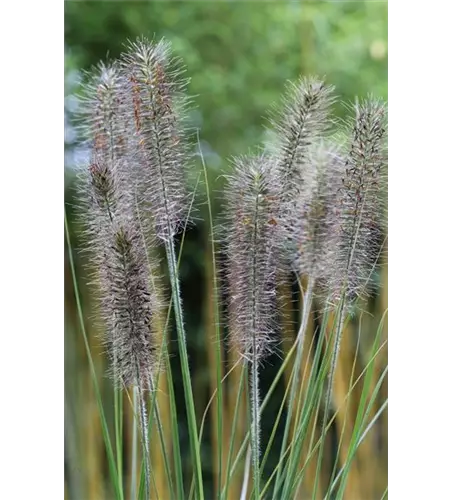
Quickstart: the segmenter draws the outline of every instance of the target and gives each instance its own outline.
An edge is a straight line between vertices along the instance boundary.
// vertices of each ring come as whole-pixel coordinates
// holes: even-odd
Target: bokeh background
[[[387,99],[387,2],[166,2],[70,1],[65,3],[65,197],[86,324],[106,407],[112,407],[111,382],[103,376],[105,361],[93,320],[93,298],[87,280],[74,207],[76,203],[74,166],[82,161],[86,152],[81,149],[73,121],[81,72],[102,59],[118,57],[126,40],[142,35],[171,40],[175,54],[184,58],[190,78],[189,93],[195,97],[195,107],[190,116],[193,125],[200,129],[201,148],[207,165],[215,217],[221,216],[221,174],[227,171],[229,157],[247,152],[265,139],[265,116],[273,102],[277,102],[288,79],[295,80],[300,74],[324,76],[328,83],[334,84],[341,101],[350,102],[369,93]],[[92,383],[77,316],[66,248],[65,300],[65,496],[72,500],[98,500],[111,498],[106,460]],[[201,418],[214,386],[212,286],[212,272],[208,224],[204,206],[205,193],[202,185],[197,196],[199,220],[186,236],[181,267],[182,290],[186,316],[189,352],[198,417]],[[387,485],[387,417],[386,412],[363,443],[350,473],[346,498],[353,500],[379,499]],[[347,392],[354,362],[364,368],[366,350],[387,303],[387,267],[385,261],[377,278],[381,286],[363,307],[370,312],[362,317],[360,343],[357,349],[358,321],[351,323],[344,338],[335,385],[335,400],[339,401]],[[269,386],[281,363],[281,357],[293,340],[298,297],[294,289],[294,303],[285,306],[281,350],[270,359],[263,370],[263,390]],[[214,492],[216,477],[214,454],[217,445],[214,428],[207,417],[203,451],[203,462],[207,492]],[[339,413],[329,437],[323,474],[326,484],[334,456],[340,455],[339,436],[351,432],[352,422],[348,422],[344,412]],[[285,388],[283,380],[263,419],[263,438],[269,435]],[[224,416],[227,425],[232,419],[237,381],[232,376],[227,385],[227,398]],[[186,471],[190,471],[188,437],[183,413],[180,417],[181,447],[186,459]],[[178,362],[175,358],[174,369],[177,398],[184,407]],[[126,403],[125,451],[129,450],[131,413]],[[309,498],[309,483],[316,471],[307,470],[305,498]],[[266,463],[270,473],[278,458],[277,450]],[[338,117],[345,117],[346,110],[339,102],[334,109]],[[352,394],[352,410],[359,397],[359,382]],[[156,449],[153,461],[158,483],[159,455]],[[162,386],[159,396],[165,417],[165,390]],[[231,354],[225,354],[224,369],[234,361]],[[386,362],[386,356],[379,356],[380,373]],[[230,499],[237,499],[239,490],[232,488]],[[159,498],[167,499],[162,481]],[[314,339],[315,317],[308,333]],[[388,394],[385,381],[381,398]],[[128,474],[129,463],[126,458],[124,474]],[[223,439],[228,440],[227,429]]]

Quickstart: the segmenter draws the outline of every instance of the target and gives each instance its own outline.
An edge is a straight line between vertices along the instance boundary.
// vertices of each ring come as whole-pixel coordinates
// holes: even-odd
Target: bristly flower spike
[[[91,151],[94,162],[108,165],[111,170],[117,169],[119,159],[124,158],[127,152],[127,145],[128,133],[124,110],[124,104],[122,95],[123,81],[117,62],[113,62],[108,64],[100,63],[88,73],[79,98],[79,104],[77,116],[77,129]]]
[[[289,213],[288,234],[288,239],[293,244],[295,257],[293,266],[296,273],[300,276],[305,276],[315,283],[323,278],[329,271],[326,256],[329,250],[330,238],[333,228],[337,192],[341,186],[341,177],[344,161],[337,145],[321,140],[310,148],[307,157],[310,173],[301,187],[300,192],[295,201],[294,209]]]
[[[234,160],[233,172],[226,177],[227,183],[225,190],[227,227],[225,236],[229,263],[228,279],[233,311],[231,342],[246,359],[250,359],[253,353],[260,359],[272,351],[274,325],[274,306],[276,279],[277,272],[281,265],[281,257],[283,250],[280,221],[280,184],[269,157],[262,154],[251,157],[240,157]]]
[[[372,272],[376,265],[380,254],[382,242],[381,215],[384,208],[380,185],[384,174],[387,157],[386,147],[387,135],[386,105],[381,101],[369,98],[354,105],[355,116],[354,123],[350,125],[351,135],[342,175],[342,184],[337,193],[336,213],[332,214],[334,230],[331,239],[329,261],[331,273],[327,282],[327,290],[332,304],[338,304],[342,296],[348,305],[358,297],[364,295]]]
[[[129,212],[133,210],[133,201],[126,184],[126,179],[124,174],[127,155],[127,129],[123,111],[122,92],[122,80],[117,63],[107,64],[101,63],[92,69],[86,76],[79,99],[77,118],[77,127],[90,154],[90,164],[88,169],[83,168],[80,172],[82,189],[81,198],[87,206],[85,207],[91,214],[91,220],[87,221],[92,230],[89,235],[95,240],[98,232],[102,231],[112,223],[114,213]],[[105,222],[102,217],[108,217]]]
[[[279,235],[280,185],[270,158],[263,155],[253,157],[243,157],[235,160],[232,173],[227,177],[226,200],[227,227],[226,232],[227,253],[229,265],[227,274],[230,300],[229,309],[231,317],[230,341],[249,364],[251,369],[250,377],[251,409],[252,416],[251,437],[255,491],[259,496],[259,450],[260,446],[259,393],[259,361],[272,350],[276,323],[276,290],[278,269],[281,261],[282,241]]]
[[[82,130],[91,152],[91,161],[89,167],[81,171],[80,197],[84,204],[84,222],[93,260],[95,264],[101,299],[101,314],[105,322],[107,332],[106,343],[115,366],[113,375],[117,386],[140,386],[144,389],[150,389],[151,374],[155,371],[153,322],[152,318],[157,310],[158,305],[149,273],[156,270],[156,264],[150,270],[145,246],[137,218],[133,197],[128,191],[125,176],[126,151],[124,147],[126,138],[121,102],[121,78],[117,66],[114,62],[111,66],[100,64],[91,74],[80,103],[80,117],[84,119]]]
[[[316,178],[315,166],[311,160],[311,150],[324,136],[328,131],[331,123],[330,108],[334,100],[333,92],[334,88],[315,77],[301,77],[296,83],[289,82],[281,103],[272,114],[270,118],[271,131],[275,141],[268,146],[272,154],[273,168],[280,180],[280,198],[282,205],[279,222],[285,230],[287,248],[292,248],[297,239],[295,228],[303,233],[307,232],[305,228],[300,228],[299,223],[306,224],[305,220],[299,220],[300,215],[312,201],[311,191]],[[308,324],[314,286],[314,280],[310,279],[304,296],[302,321],[297,336],[297,351],[294,369],[294,375],[291,382],[291,394],[289,398],[289,413],[291,413],[295,394],[299,389],[298,377],[302,356],[305,332]],[[280,458],[282,460],[289,434],[289,426],[286,424]],[[276,484],[280,482],[282,467],[277,473]],[[293,263],[293,252],[287,256]]]
[[[183,78],[184,68],[181,61],[172,57],[170,44],[165,39],[155,43],[143,38],[129,44],[127,52],[122,55],[120,64],[125,83],[124,88],[124,99],[127,104],[128,119],[131,127],[130,138],[133,142],[133,163],[135,167],[133,174],[134,182],[138,189],[139,200],[144,209],[150,214],[154,224],[156,236],[164,241],[169,240],[183,228],[188,216],[189,199],[186,187],[186,176],[191,158],[187,142],[186,117],[186,110],[188,99],[185,94],[187,79]]]
[[[122,88],[123,82],[117,67],[114,63],[110,66],[100,65],[91,75],[90,80],[84,89],[84,95],[80,102],[82,123],[82,130],[91,152],[91,161],[89,167],[81,172],[81,199],[84,205],[85,231],[88,240],[95,271],[94,275],[98,285],[100,313],[106,330],[105,341],[112,364],[110,372],[117,388],[132,386],[138,390],[140,405],[140,422],[146,467],[146,490],[150,490],[150,474],[146,409],[144,391],[153,389],[153,376],[159,367],[156,354],[156,337],[154,329],[154,318],[159,309],[156,290],[156,266],[147,255],[144,239],[135,209],[134,196],[130,191],[126,175],[129,156],[126,141],[127,137],[122,98]]]
[[[270,121],[271,127],[276,135],[275,145],[270,145],[275,159],[276,167],[282,180],[283,195],[286,200],[293,201],[305,182],[309,180],[309,151],[312,145],[324,136],[331,124],[330,108],[334,101],[333,92],[335,88],[314,77],[302,77],[295,83],[291,82],[287,84],[286,91],[281,104],[272,114]]]
[[[343,169],[342,185],[337,193],[335,212],[330,215],[334,218],[332,222],[334,229],[329,242],[329,252],[327,262],[331,271],[326,280],[326,291],[329,304],[336,307],[334,343],[330,370],[328,378],[324,416],[322,426],[322,439],[326,432],[326,424],[333,387],[333,382],[339,353],[345,314],[357,297],[364,294],[373,268],[377,264],[381,242],[381,234],[379,220],[382,204],[381,192],[379,184],[386,160],[386,106],[379,100],[369,98],[361,102],[357,102],[354,108],[355,118],[351,126],[351,135]],[[318,464],[321,464],[323,449],[318,456]]]
[[[163,40],[156,43],[142,38],[128,45],[127,52],[121,56],[120,67],[125,81],[123,93],[130,125],[131,161],[133,168],[128,170],[132,191],[136,193],[138,204],[149,216],[153,224],[153,233],[165,245],[178,338],[178,342],[188,421],[190,428],[190,444],[192,459],[194,463],[196,495],[203,500],[203,481],[195,409],[189,364],[174,238],[186,225],[191,204],[186,187],[187,176],[191,158],[187,139],[186,112],[188,101],[185,92],[187,81],[182,75],[184,71],[181,61],[172,57],[169,43]]]

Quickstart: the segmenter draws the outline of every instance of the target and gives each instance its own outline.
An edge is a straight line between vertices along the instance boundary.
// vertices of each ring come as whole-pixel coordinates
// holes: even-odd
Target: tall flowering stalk
[[[119,406],[118,390],[131,385],[138,391],[140,423],[146,470],[146,490],[150,492],[150,467],[145,392],[152,389],[152,379],[158,367],[155,351],[154,315],[158,313],[159,305],[155,291],[155,278],[156,264],[148,259],[144,240],[137,218],[133,196],[128,189],[127,171],[128,161],[127,130],[123,106],[122,90],[123,80],[117,64],[107,66],[102,64],[91,73],[80,102],[83,134],[91,152],[91,161],[89,167],[81,172],[81,198],[84,202],[85,228],[93,263],[97,271],[95,275],[100,297],[100,314],[106,329],[105,343],[112,362],[111,372],[115,383],[115,409]],[[117,447],[121,447],[120,431],[116,427]],[[123,466],[118,448],[118,470]],[[116,426],[120,425],[116,414]]]
[[[322,147],[321,142],[331,126],[330,108],[334,100],[334,88],[315,77],[306,77],[288,85],[280,106],[271,116],[271,124],[276,137],[275,143],[271,145],[274,168],[281,180],[281,199],[283,203],[284,221],[290,239],[303,246],[300,256],[304,261],[315,260],[319,252],[315,242],[310,241],[310,249],[304,248],[308,240],[305,236],[315,231],[321,218],[321,213],[317,218],[313,206],[317,201],[315,189],[324,189],[323,184],[329,173],[326,173],[328,158],[321,158]],[[311,305],[312,295],[316,279],[311,272],[307,273],[302,268],[302,273],[307,274],[309,278],[301,327],[297,336],[298,348],[297,356],[301,359],[304,334]],[[296,268],[297,274],[301,273]]]
[[[297,242],[300,238],[294,237],[294,228],[298,230],[299,236],[313,231],[315,223],[311,214],[305,218],[306,210],[312,209],[315,197],[314,186],[320,184],[326,159],[320,160],[319,144],[331,127],[330,107],[334,101],[334,88],[315,77],[300,78],[296,83],[289,83],[279,108],[272,114],[271,124],[277,140],[271,146],[274,168],[281,180],[281,199],[283,203],[284,223],[288,231],[289,240]],[[303,339],[311,304],[315,279],[310,272],[309,277],[302,322],[297,338],[300,359],[303,346]],[[311,246],[312,251],[306,253],[304,247],[301,255],[312,259],[319,251]],[[299,227],[298,220],[303,226]]]
[[[251,419],[251,451],[253,467],[254,495],[257,500],[260,494],[259,479],[260,425],[259,363],[272,349],[276,324],[276,287],[282,252],[282,241],[278,222],[280,214],[280,184],[270,158],[263,155],[252,157],[243,157],[235,160],[232,173],[227,177],[226,198],[226,214],[227,220],[226,231],[227,253],[229,262],[228,277],[230,302],[229,307],[231,318],[230,343],[236,347],[250,367]]]
[[[341,183],[336,192],[335,203],[335,210],[330,212],[329,221],[330,236],[325,261],[328,271],[325,275],[324,285],[329,304],[336,307],[338,311],[337,324],[338,338],[342,329],[345,312],[357,298],[364,295],[372,272],[377,265],[382,243],[381,216],[383,209],[383,200],[381,194],[381,184],[383,180],[384,168],[387,160],[386,145],[387,126],[386,119],[386,107],[383,102],[370,98],[354,105],[355,119],[349,126],[348,150],[342,168]],[[337,359],[337,351],[333,356],[333,372]],[[340,338],[335,349],[338,350]]]
[[[387,158],[386,145],[387,132],[386,107],[384,103],[375,99],[369,98],[354,105],[355,119],[349,126],[348,149],[343,166],[341,184],[336,193],[335,208],[330,215],[331,235],[328,242],[328,251],[325,258],[329,271],[325,278],[325,286],[329,304],[336,308],[334,344],[326,395],[325,415],[323,423],[322,436],[325,432],[327,414],[329,407],[345,317],[346,312],[357,298],[365,294],[370,275],[378,262],[381,244],[381,216],[383,205],[381,194],[381,184]],[[320,467],[323,448],[319,454],[318,467]]]
[[[120,62],[121,72],[124,78],[123,96],[126,108],[127,120],[131,127],[132,157],[133,168],[130,172],[131,189],[136,192],[140,206],[151,217],[156,237],[165,245],[171,284],[183,378],[184,390],[187,407],[191,449],[194,465],[198,498],[203,499],[202,473],[197,426],[187,351],[186,339],[175,250],[174,238],[186,224],[190,205],[186,187],[185,179],[191,159],[185,117],[185,111],[188,101],[185,92],[187,80],[182,77],[184,69],[180,61],[172,57],[170,44],[163,40],[155,43],[143,38],[129,44],[127,52],[123,54]]]
[[[328,278],[327,286],[330,302],[337,304],[343,299],[347,306],[366,292],[369,276],[379,257],[381,242],[381,215],[384,209],[381,188],[387,159],[386,146],[387,127],[386,118],[386,107],[383,102],[369,98],[356,104],[354,108],[355,116],[354,123],[350,125],[350,138],[342,176],[342,184],[337,193],[337,210],[334,215],[331,251],[328,259],[332,272]]]
[[[310,313],[316,277],[306,269],[307,261],[316,259],[318,254],[317,241],[313,241],[307,236],[316,231],[316,219],[313,206],[316,202],[315,190],[320,184],[329,160],[321,157],[321,142],[331,127],[330,107],[334,101],[334,88],[315,77],[300,78],[296,83],[288,83],[281,105],[272,113],[270,121],[275,140],[270,146],[274,168],[281,181],[282,220],[286,230],[287,244],[300,258],[294,269],[297,275],[308,275],[308,285],[304,295],[303,312],[300,328],[297,335],[297,350],[289,400],[288,415],[292,414],[293,404],[298,386],[304,339]],[[287,419],[281,450],[280,460],[283,460],[288,439],[290,418]],[[280,467],[276,477],[276,489],[278,489],[282,472]],[[298,268],[301,262],[305,269]],[[310,262],[308,267],[314,264]]]

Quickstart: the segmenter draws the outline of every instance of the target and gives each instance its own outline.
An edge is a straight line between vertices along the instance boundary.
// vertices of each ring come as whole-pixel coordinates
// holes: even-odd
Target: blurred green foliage
[[[266,114],[270,104],[278,100],[287,79],[295,79],[301,74],[317,74],[336,86],[339,97],[350,102],[357,96],[363,96],[370,92],[383,98],[387,98],[387,3],[383,2],[150,2],[66,2],[65,15],[66,63],[67,70],[87,69],[108,55],[113,59],[119,55],[126,40],[142,35],[159,38],[164,35],[172,42],[175,53],[185,60],[191,80],[189,92],[195,96],[196,110],[193,121],[201,130],[202,141],[206,141],[207,160],[210,168],[222,169],[225,158],[245,152],[262,140]],[[340,117],[345,111],[338,105],[337,111]]]

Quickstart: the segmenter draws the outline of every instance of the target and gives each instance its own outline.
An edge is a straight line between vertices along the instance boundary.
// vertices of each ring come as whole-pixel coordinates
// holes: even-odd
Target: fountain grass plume
[[[181,61],[171,55],[171,47],[168,41],[151,42],[144,37],[128,44],[126,52],[121,56],[120,67],[124,79],[123,96],[130,131],[129,138],[132,144],[132,179],[137,189],[140,204],[153,220],[155,236],[166,242],[183,229],[188,217],[189,197],[186,187],[187,176],[192,157],[187,139],[186,117],[189,100],[185,92],[188,81],[184,76],[185,69]]]
[[[276,294],[278,271],[282,263],[283,241],[281,236],[280,211],[280,183],[270,157],[261,154],[253,157],[243,157],[235,159],[232,172],[227,178],[227,184],[225,192],[226,202],[226,229],[225,238],[229,264],[227,273],[229,293],[230,341],[250,366],[251,430],[251,451],[253,467],[254,495],[257,500],[260,493],[259,480],[260,425],[259,366],[262,359],[272,351],[275,341],[275,332],[277,327]]]

